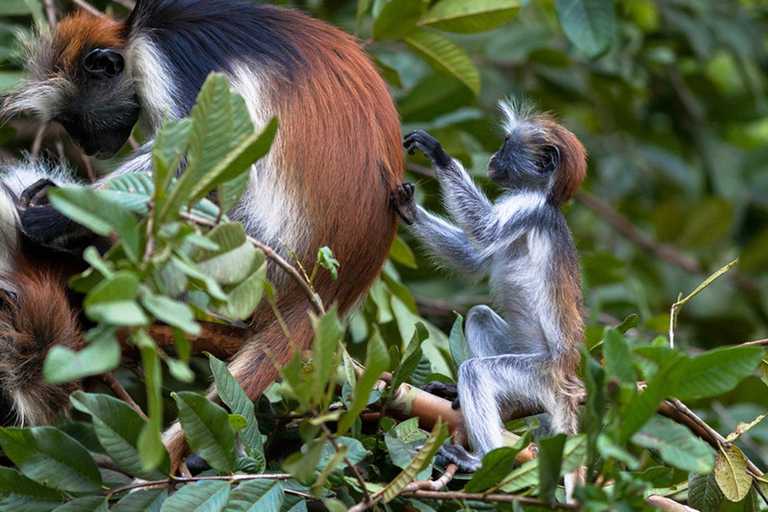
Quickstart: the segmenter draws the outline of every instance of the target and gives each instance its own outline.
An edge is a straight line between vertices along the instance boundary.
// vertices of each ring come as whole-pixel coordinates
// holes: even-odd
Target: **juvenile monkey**
[[[456,226],[414,204],[412,184],[403,186],[392,196],[392,203],[411,232],[440,264],[474,279],[489,278],[492,299],[501,316],[485,305],[473,307],[466,317],[466,337],[472,357],[460,366],[458,374],[458,394],[473,454],[467,453],[459,444],[443,447],[443,456],[468,471],[479,469],[483,455],[502,446],[503,415],[519,408],[541,407],[550,414],[553,432],[575,434],[578,428],[578,378],[575,371],[580,358],[577,346],[583,339],[582,296],[577,252],[560,208],[574,193],[586,175],[586,150],[572,133],[546,116],[508,102],[501,102],[506,136],[502,147],[491,157],[487,176],[507,192],[494,204],[476,186],[461,164],[447,155],[437,140],[420,130],[406,135],[404,145],[411,155],[417,148],[431,160],[443,191],[445,204]]]

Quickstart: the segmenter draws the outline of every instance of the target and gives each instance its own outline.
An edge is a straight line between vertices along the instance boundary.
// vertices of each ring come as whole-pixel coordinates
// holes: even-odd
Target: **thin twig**
[[[88,3],[84,0],[69,0],[74,4],[84,10],[96,16],[101,17],[106,17],[106,15]]]
[[[48,22],[51,27],[56,26],[57,18],[55,6],[53,0],[43,0]]]
[[[114,376],[112,373],[106,373],[101,375],[101,380],[110,387],[119,398],[130,406],[147,422],[148,418],[137,403],[135,402],[122,385]]]
[[[304,280],[299,272],[283,258],[270,247],[263,243],[247,235],[247,240],[253,245],[263,251],[267,257],[275,263],[283,270],[297,283],[304,293],[309,301],[315,313],[319,315],[324,314],[324,309],[318,297],[312,290],[308,283]],[[216,222],[203,218],[188,212],[181,212],[181,217],[197,224],[212,227],[217,226]]]
[[[577,504],[559,503],[551,505],[539,500],[523,496],[506,494],[494,494],[470,493],[458,491],[446,492],[420,490],[409,493],[404,493],[399,496],[404,497],[409,497],[430,499],[437,500],[467,500],[491,503],[498,502],[514,503],[515,502],[525,505],[556,510],[581,510]]]
[[[371,502],[371,497],[368,491],[365,479],[362,476],[356,466],[352,464],[348,457],[346,455],[342,458],[352,472],[360,487],[363,493],[363,498],[364,502]],[[329,436],[328,437],[336,452],[338,453],[340,449],[334,437],[327,424],[322,425]]]
[[[31,161],[36,161],[39,157],[41,150],[42,143],[47,126],[47,124],[43,122],[39,126],[36,132],[31,149],[30,155]]]
[[[256,480],[289,480],[293,478],[293,475],[284,473],[271,474],[245,475],[241,474],[220,476],[207,476],[170,478],[154,481],[138,481],[124,486],[111,489],[101,492],[100,495],[111,495],[143,488],[167,486],[171,484],[184,483],[191,483],[208,480],[238,482]]]

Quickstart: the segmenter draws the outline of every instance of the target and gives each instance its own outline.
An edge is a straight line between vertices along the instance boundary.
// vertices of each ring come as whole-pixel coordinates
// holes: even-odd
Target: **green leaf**
[[[108,501],[107,497],[91,496],[78,498],[56,508],[53,512],[108,512]]]
[[[194,313],[188,304],[183,303],[164,296],[148,294],[144,294],[141,299],[142,305],[157,319],[167,324],[178,328],[191,335],[198,335],[201,331],[201,327],[195,320]]]
[[[99,191],[102,196],[109,200],[120,204],[128,210],[134,213],[141,214],[146,214],[149,210],[149,204],[148,204],[155,192],[155,187],[149,174],[142,172],[132,172],[121,174],[111,179],[106,183],[106,187]]]
[[[70,400],[76,409],[91,416],[95,434],[103,448],[116,464],[130,475],[148,480],[164,479],[170,468],[167,454],[163,459],[160,470],[145,471],[142,466],[138,445],[139,435],[146,422],[131,407],[121,400],[106,395],[85,393],[81,391],[77,391],[71,395]]]
[[[464,317],[457,313],[456,318],[450,332],[449,339],[449,344],[452,357],[457,367],[461,365],[464,362],[472,358],[472,355],[465,337],[463,327],[464,321]]]
[[[60,503],[45,500],[41,500],[25,496],[21,496],[14,494],[10,494],[4,498],[0,498],[0,512],[52,512]]]
[[[539,459],[537,458],[525,463],[514,471],[498,486],[504,491],[508,493],[513,493],[527,487],[533,487],[539,484]],[[561,470],[561,474],[573,471],[580,465],[582,465],[586,455],[587,445],[587,439],[586,435],[579,435],[567,438],[563,452]]]
[[[118,271],[111,278],[107,278],[89,292],[83,302],[86,313],[91,319],[118,326],[126,326],[147,325],[150,321],[135,301],[139,290],[139,281],[135,274],[128,271]]]
[[[191,449],[217,470],[224,473],[231,473],[235,463],[235,433],[229,422],[229,416],[226,411],[203,396],[190,392],[180,392],[171,394],[178,404],[180,420]]]
[[[43,485],[68,492],[93,492],[101,490],[102,480],[98,468],[87,450],[78,442],[66,434],[52,427],[37,427],[29,429],[9,428],[0,429],[0,446],[11,460],[25,476]]]
[[[430,435],[417,455],[413,459],[410,465],[405,469],[385,487],[382,497],[383,501],[387,503],[397,497],[407,485],[413,481],[419,473],[429,466],[432,460],[442,444],[448,436],[448,428],[439,418]]]
[[[0,467],[0,492],[12,492],[18,495],[45,500],[61,501],[62,497],[59,493],[47,487],[43,486],[28,478],[15,469],[3,467]]]
[[[555,6],[561,27],[570,41],[587,56],[592,58],[597,56],[606,50],[614,39],[617,24],[614,0],[555,0]]]
[[[329,379],[334,374],[335,368],[334,363],[337,359],[338,348],[344,336],[345,332],[339,320],[336,306],[335,305],[321,317],[312,316],[312,325],[315,333],[313,338],[312,347],[313,379],[314,383],[313,387],[316,403],[320,403],[326,393],[326,389],[329,385]]]
[[[255,271],[263,260],[262,252],[256,250],[252,244],[247,241],[243,226],[239,223],[223,223],[211,230],[207,237],[220,247],[216,251],[199,249],[193,253],[192,257],[203,274],[223,285],[235,285],[240,283]]]
[[[86,187],[62,187],[52,189],[48,192],[47,196],[52,206],[68,217],[99,235],[106,236],[114,232],[118,235],[127,256],[133,261],[138,261],[139,254],[140,238],[137,221],[133,213],[116,200],[110,198],[101,191]]]
[[[702,512],[718,512],[720,511],[724,496],[717,483],[714,473],[700,474],[691,473],[688,479],[689,488],[688,497],[688,505],[693,508]]]
[[[513,470],[515,462],[515,457],[520,450],[509,447],[502,447],[487,453],[482,460],[482,466],[474,473],[469,481],[464,488],[464,492],[480,492],[499,482]]]
[[[419,54],[437,73],[456,77],[477,95],[481,87],[480,74],[471,59],[463,49],[451,40],[437,33],[422,29],[418,29],[405,38],[406,44]]]
[[[726,449],[721,449],[718,453],[714,474],[719,487],[723,494],[729,501],[738,502],[744,499],[752,486],[752,479],[747,470],[747,462],[743,452],[737,447],[732,445]]]
[[[742,381],[757,369],[764,355],[764,350],[760,347],[724,347],[712,350],[688,360],[674,371],[668,384],[670,390],[668,394],[682,400],[687,400],[714,397],[725,393],[733,389]]]
[[[609,378],[617,378],[623,383],[630,383],[634,385],[636,381],[632,357],[627,343],[623,336],[616,330],[607,326],[604,331],[604,339],[603,352],[605,360],[605,370]]]
[[[669,465],[689,472],[700,473],[706,473],[713,470],[715,461],[711,450],[708,445],[695,436],[685,427],[666,419],[655,416],[644,425],[632,438],[633,443],[654,451],[663,460]]]
[[[122,354],[120,345],[112,330],[108,330],[79,351],[74,351],[59,345],[54,345],[47,354],[43,368],[43,375],[46,381],[55,384],[69,382],[89,376],[102,374],[118,367],[121,361]]]
[[[673,358],[666,361],[661,369],[651,379],[643,392],[639,393],[622,407],[620,412],[621,422],[619,429],[619,443],[626,443],[656,412],[660,403],[666,398],[674,394],[670,382],[670,376],[688,360],[684,354],[677,353]]]
[[[430,9],[419,24],[446,31],[462,33],[472,33],[492,30],[506,23],[515,17],[520,10],[521,6],[518,0],[474,0],[470,2],[463,0],[441,0]]]
[[[353,398],[347,412],[338,423],[337,432],[340,436],[347,432],[359,415],[368,404],[370,393],[374,385],[384,371],[388,370],[389,364],[389,356],[385,345],[379,333],[375,332],[368,343],[367,352],[365,363],[365,371],[358,381],[355,389]]]
[[[556,502],[556,491],[561,471],[563,452],[567,436],[563,434],[540,439],[537,444],[539,448],[538,458],[539,462],[539,498],[553,507]]]
[[[166,500],[161,509],[161,512],[223,512],[228,501],[230,493],[230,482],[226,481],[199,481],[194,483],[183,486],[170,497]]]
[[[252,165],[268,153],[276,135],[278,127],[277,118],[272,118],[261,133],[250,135],[224,157],[193,186],[191,193],[191,199],[201,198],[218,186],[238,179],[241,174],[249,175]]]
[[[375,40],[390,40],[399,39],[407,35],[416,28],[416,24],[423,14],[428,6],[428,2],[424,0],[388,0],[377,15],[373,27],[373,35]]]
[[[209,353],[211,371],[214,377],[218,394],[222,401],[231,411],[244,417],[247,422],[246,427],[238,433],[240,440],[243,444],[247,455],[253,457],[261,454],[263,449],[261,436],[256,418],[254,405],[240,385],[227,368],[226,364]]]
[[[279,512],[283,504],[284,489],[283,485],[280,481],[270,480],[252,480],[241,484],[233,490],[226,508],[226,512]]]
[[[167,489],[149,489],[147,490],[139,490],[131,492],[119,500],[112,508],[112,512],[160,512],[162,506],[168,497],[168,493]]]
[[[396,236],[390,248],[389,257],[395,261],[409,268],[414,269],[418,268],[414,254],[410,248],[400,236]]]
[[[422,357],[421,344],[429,337],[429,333],[423,322],[416,322],[416,330],[412,338],[408,345],[400,363],[394,371],[392,375],[391,388],[396,390],[402,383],[409,379],[417,367]]]
[[[149,421],[141,431],[138,441],[138,449],[140,453],[143,470],[149,470],[159,467],[164,461],[167,454],[161,438],[160,430],[162,426],[163,416],[162,375],[160,360],[156,350],[152,345],[153,341],[145,331],[141,330],[133,335],[141,349],[142,365],[144,370]]]

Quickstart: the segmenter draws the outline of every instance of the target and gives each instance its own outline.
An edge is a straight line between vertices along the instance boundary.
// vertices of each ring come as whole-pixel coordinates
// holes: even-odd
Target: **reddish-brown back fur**
[[[0,359],[0,377],[3,389],[20,391],[24,396],[29,409],[17,413],[24,413],[25,421],[37,424],[48,422],[69,407],[68,395],[79,387],[79,383],[56,385],[45,382],[42,376],[43,363],[51,347],[59,345],[76,349],[82,341],[82,333],[79,327],[77,312],[72,308],[66,286],[67,280],[73,271],[72,267],[45,259],[29,258],[29,254],[18,253],[17,272],[2,277],[3,281],[12,285],[18,292],[18,306],[10,306],[0,310],[0,344],[2,355]]]
[[[124,34],[124,24],[109,17],[98,17],[84,11],[79,11],[62,19],[55,29],[52,48],[55,54],[59,55],[59,64],[64,71],[72,71],[76,69],[78,59],[87,51],[97,48],[121,48],[125,45]]]

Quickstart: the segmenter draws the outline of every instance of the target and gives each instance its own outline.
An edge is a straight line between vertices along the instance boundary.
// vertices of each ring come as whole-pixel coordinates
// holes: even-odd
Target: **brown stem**
[[[490,503],[499,502],[513,503],[516,502],[525,505],[556,510],[581,510],[577,504],[558,503],[553,506],[539,500],[523,496],[506,494],[494,494],[470,493],[458,491],[445,492],[420,490],[415,492],[401,494],[402,497],[409,497],[439,500],[470,500]]]
[[[125,402],[130,406],[147,422],[148,418],[137,403],[135,402],[122,385],[114,376],[112,373],[106,373],[101,375],[101,380],[110,387],[117,396],[119,398]]]
[[[646,503],[655,508],[667,512],[698,512],[697,510],[677,502],[667,497],[657,495],[653,495],[646,498]]]
[[[419,490],[440,491],[448,485],[458,470],[458,466],[455,464],[449,464],[446,468],[445,472],[438,478],[433,480],[412,482],[406,486],[402,492],[405,493],[414,492]]]

